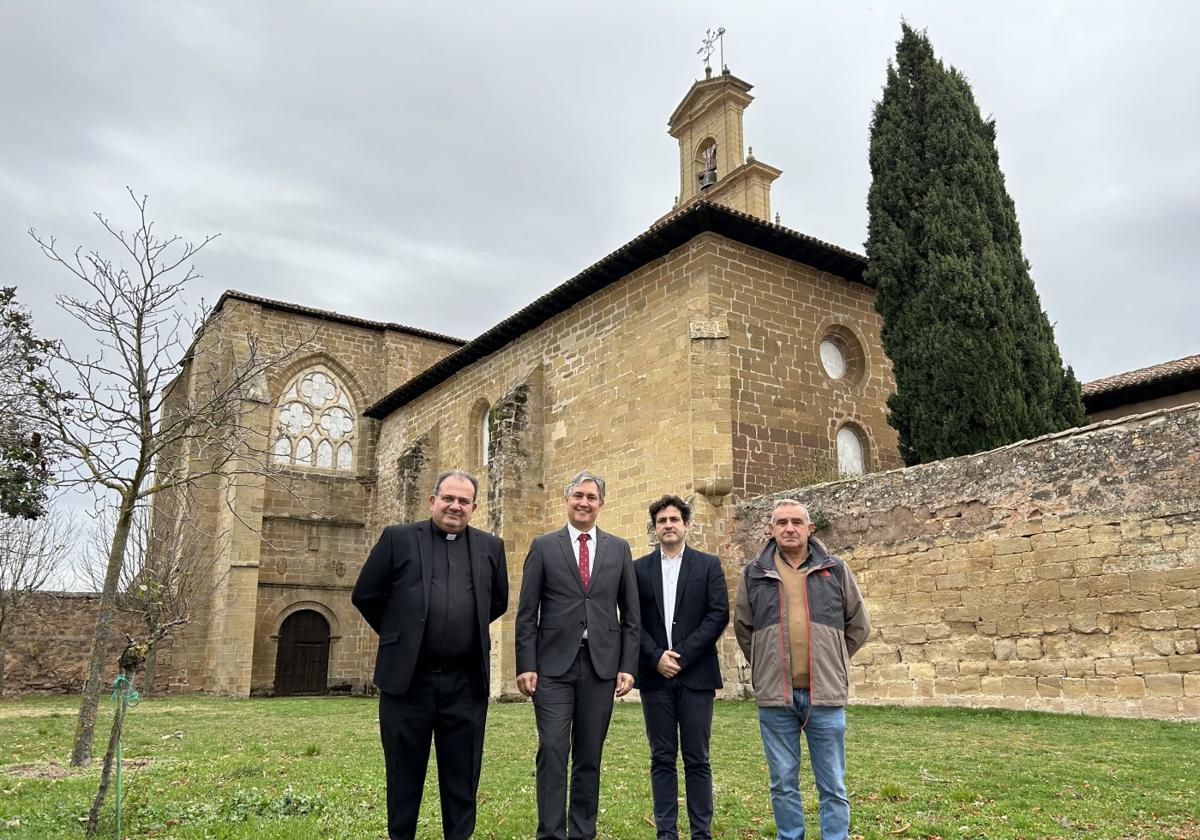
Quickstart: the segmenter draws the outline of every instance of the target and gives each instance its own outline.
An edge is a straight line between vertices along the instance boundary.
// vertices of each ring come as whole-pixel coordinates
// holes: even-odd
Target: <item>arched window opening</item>
[[[717,144],[715,138],[708,137],[698,145],[694,166],[699,189],[702,191],[714,185],[718,181],[717,162]]]
[[[480,419],[480,428],[479,432],[481,448],[481,462],[483,466],[487,466],[490,458],[490,430],[491,410],[484,411]]]
[[[472,468],[483,470],[488,465],[491,440],[490,420],[491,406],[485,398],[479,397],[470,409],[468,420],[469,424],[467,434],[467,457]]]
[[[324,365],[315,365],[302,372],[289,383],[277,405],[272,458],[275,463],[345,471],[352,471],[357,447],[357,411],[348,390],[336,375]]]
[[[866,449],[862,435],[851,425],[847,424],[841,427],[838,431],[836,437],[838,470],[842,476],[853,476],[862,475],[866,470]]]

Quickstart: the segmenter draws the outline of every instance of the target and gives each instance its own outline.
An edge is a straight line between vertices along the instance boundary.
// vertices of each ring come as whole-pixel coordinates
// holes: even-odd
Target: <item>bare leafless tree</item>
[[[46,587],[56,573],[65,568],[67,557],[73,546],[75,529],[72,517],[59,509],[52,508],[38,520],[0,517],[0,696],[4,693],[5,683],[3,651],[11,633],[17,617],[26,606],[32,594]]]
[[[262,353],[255,334],[234,334],[221,320],[204,313],[189,319],[181,299],[186,287],[200,276],[191,261],[214,237],[195,243],[157,233],[147,214],[147,199],[130,193],[137,211],[137,223],[128,233],[97,212],[96,218],[111,237],[124,262],[113,262],[95,251],[60,252],[55,240],[30,229],[30,235],[48,258],[68,271],[89,290],[86,296],[59,295],[58,303],[94,341],[97,349],[74,353],[66,342],[51,355],[50,389],[69,398],[46,403],[56,454],[65,460],[60,484],[85,484],[109,500],[115,514],[71,760],[76,767],[90,760],[96,714],[126,552],[137,508],[159,494],[173,493],[176,508],[193,506],[192,489],[217,477],[231,500],[240,475],[279,479],[280,471],[271,467],[265,430],[255,428],[248,415],[265,399],[266,372],[298,351],[299,345],[271,355]],[[186,371],[188,387],[172,387],[181,370]]]

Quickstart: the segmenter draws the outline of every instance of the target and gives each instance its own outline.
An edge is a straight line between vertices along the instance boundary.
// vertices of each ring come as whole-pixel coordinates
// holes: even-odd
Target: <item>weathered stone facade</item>
[[[886,400],[894,387],[890,363],[881,347],[879,316],[874,312],[874,290],[724,241],[706,255],[703,270],[715,278],[720,295],[716,306],[727,305],[731,374],[733,490],[741,499],[785,487],[798,469],[834,465],[833,447],[838,429],[849,423],[862,438],[867,472],[900,466],[895,432],[886,422]],[[834,380],[824,371],[817,351],[821,340],[835,333],[846,336],[858,354],[846,376]]]
[[[1200,471],[1200,407],[1192,406],[1090,427],[981,454],[902,470],[885,404],[894,384],[861,257],[770,223],[770,187],[778,173],[740,148],[749,84],[723,73],[695,84],[670,119],[680,146],[680,204],[643,234],[470,342],[232,292],[224,295],[167,397],[166,410],[203,394],[207,366],[224,367],[252,352],[291,354],[253,389],[244,417],[276,468],[269,478],[251,467],[231,478],[201,482],[189,506],[210,543],[212,596],[159,656],[159,686],[234,694],[368,688],[377,639],[349,602],[349,590],[382,527],[424,518],[435,474],[450,467],[471,470],[482,482],[473,524],[501,536],[507,547],[513,606],[531,538],[563,524],[562,488],[581,467],[606,475],[609,495],[599,525],[630,541],[636,554],[648,549],[647,504],[666,491],[693,498],[691,545],[723,556],[732,596],[740,567],[755,551],[772,494],[843,468],[842,444],[871,476],[794,491],[826,525],[820,535],[855,568],[877,629],[853,665],[857,701],[992,706],[1200,719]],[[63,690],[79,679],[94,618],[94,598],[38,599],[5,650],[10,690]],[[492,686],[498,694],[513,691],[512,609],[493,627]],[[746,691],[745,666],[729,632],[721,641],[728,695]],[[179,499],[164,494],[154,499],[159,518],[170,518]],[[696,180],[715,160],[716,183]],[[170,464],[195,455],[172,450]]]
[[[234,293],[225,294],[168,397],[168,408],[203,391],[205,366],[225,366],[253,351],[272,355],[299,347],[257,387],[244,415],[280,472],[202,482],[191,505],[211,539],[214,596],[176,640],[173,661],[188,688],[240,695],[278,691],[302,670],[319,688],[368,686],[376,639],[348,602],[350,589],[375,537],[386,524],[423,519],[434,476],[443,468],[467,468],[482,480],[474,525],[498,533],[506,542],[513,593],[519,588],[521,560],[533,536],[563,525],[562,488],[572,474],[585,467],[607,475],[610,493],[600,526],[647,550],[647,503],[667,491],[695,497],[692,544],[713,551],[729,536],[736,500],[788,486],[798,464],[835,464],[839,434],[852,429],[867,470],[898,466],[894,433],[885,421],[885,400],[893,385],[862,257],[769,223],[769,189],[779,171],[753,160],[742,147],[742,112],[751,101],[745,81],[725,74],[695,83],[671,118],[672,132],[680,141],[680,175],[690,184],[677,208],[642,235],[466,345],[441,336]],[[493,685],[503,693],[514,681],[511,610],[493,630]],[[716,183],[703,189],[695,181],[698,154],[715,145]],[[827,371],[818,348],[835,340],[846,364],[845,376]],[[164,496],[155,501],[164,517],[178,501]],[[316,638],[293,636],[300,624],[319,631]]]
[[[731,580],[764,540],[763,522],[775,497],[794,497],[808,504],[826,545],[851,565],[863,590],[875,628],[870,641],[852,661],[856,702],[983,706],[1200,720],[1200,405],[1191,405],[1089,426],[987,452],[751,500],[737,507],[737,529],[723,549]],[[722,643],[726,672],[734,690],[747,681],[741,657],[730,635]]]
[[[475,520],[504,537],[514,575],[532,536],[563,525],[562,488],[573,473],[585,467],[608,477],[609,491],[601,526],[629,540],[637,552],[647,548],[647,503],[666,491],[698,496],[692,543],[714,551],[730,520],[730,500],[745,489],[781,488],[788,462],[814,453],[829,457],[838,423],[848,417],[870,431],[880,464],[897,464],[894,438],[883,417],[891,373],[880,350],[873,350],[861,383],[846,387],[821,374],[815,348],[824,325],[843,323],[877,342],[879,320],[870,309],[871,291],[819,271],[708,232],[610,285],[392,410],[381,422],[375,525],[407,519],[405,474],[387,467],[411,456],[415,446],[442,468],[462,464],[479,471],[484,483]],[[471,463],[480,431],[474,408],[481,400],[494,408],[488,465]],[[492,631],[504,659],[511,655],[512,612]],[[513,669],[501,667],[502,687],[514,681]]]
[[[350,429],[336,439],[347,442],[348,459],[317,466],[315,451],[304,466],[275,462],[275,476],[247,475],[203,485],[196,495],[195,526],[212,536],[214,596],[176,640],[176,666],[186,673],[189,688],[239,695],[274,691],[281,628],[289,617],[303,611],[320,615],[328,627],[327,685],[361,689],[370,675],[365,664],[374,650],[370,631],[349,602],[349,592],[372,541],[366,531],[374,492],[376,423],[360,414],[372,401],[462,345],[461,341],[392,324],[383,324],[227,292],[213,316],[193,359],[176,382],[169,399],[184,399],[196,386],[192,369],[213,353],[246,354],[253,335],[260,355],[286,355],[286,361],[265,378],[260,399],[248,406],[247,422],[270,450],[279,435],[289,388],[308,371],[342,400],[332,411],[343,412]],[[307,417],[310,439],[321,431],[315,417]]]

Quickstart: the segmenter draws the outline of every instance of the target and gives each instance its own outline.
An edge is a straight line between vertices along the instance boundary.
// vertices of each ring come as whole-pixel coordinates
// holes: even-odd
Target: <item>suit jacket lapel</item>
[[[420,556],[421,572],[424,600],[424,611],[427,616],[430,598],[433,543],[432,527],[429,519],[418,524],[417,531],[417,537],[418,551]]]
[[[651,580],[653,592],[660,616],[663,620],[665,626],[665,617],[664,592],[662,576],[662,557],[661,550],[656,550],[648,565],[648,570]]]
[[[591,573],[591,579],[593,583],[599,575],[603,573],[604,565],[610,542],[609,535],[598,528],[596,530],[596,545],[592,560]]]
[[[695,564],[694,552],[690,547],[685,545],[685,550],[681,562],[679,574],[676,585],[675,600],[675,614],[678,615],[679,607],[682,601],[682,597],[685,586],[692,573],[692,569]]]
[[[575,557],[570,535],[569,529],[565,526],[558,533],[558,542],[563,554],[564,560],[574,576],[576,582],[580,589],[581,593],[584,592],[581,575],[580,577],[578,562]]]

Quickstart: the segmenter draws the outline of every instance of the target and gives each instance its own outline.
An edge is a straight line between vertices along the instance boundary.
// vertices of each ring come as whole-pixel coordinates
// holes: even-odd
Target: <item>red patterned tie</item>
[[[586,592],[590,585],[590,557],[588,545],[590,535],[585,533],[579,535],[578,539],[580,544],[579,549],[579,570],[583,588]]]

